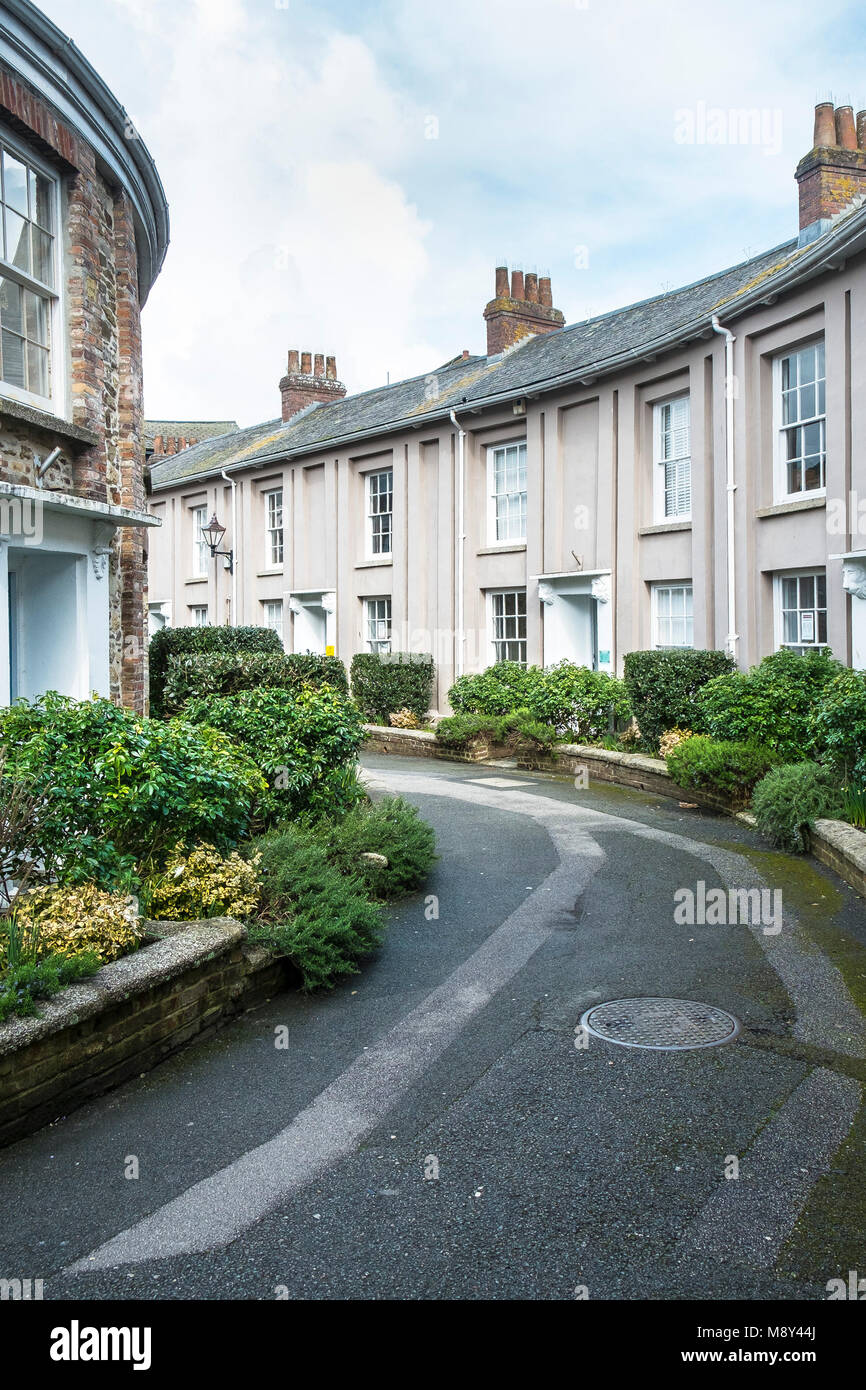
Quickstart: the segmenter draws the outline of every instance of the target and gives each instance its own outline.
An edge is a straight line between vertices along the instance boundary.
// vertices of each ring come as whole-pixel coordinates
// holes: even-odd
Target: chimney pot
[[[464,348],[462,351],[462,357],[464,360],[469,358],[470,355],[469,350]]]
[[[856,120],[856,131],[858,148],[862,151],[866,151],[866,110],[862,110],[857,113]]]
[[[311,353],[307,351],[301,353],[301,374],[308,375],[312,375],[312,360]]]
[[[495,298],[505,298],[509,297],[509,279],[507,266],[496,266],[495,277]]]
[[[836,108],[835,115],[836,144],[844,149],[857,150],[857,143],[853,110],[850,104]]]
[[[539,302],[538,275],[534,272],[528,272],[525,277],[525,286],[526,300],[535,303]]]
[[[295,349],[290,349],[288,353],[288,364],[287,369],[289,374],[297,373],[299,370],[299,351]]]
[[[833,102],[824,102],[816,105],[815,110],[813,147],[833,147],[836,143],[836,126]]]
[[[329,380],[336,380],[337,376],[336,361],[335,356],[328,356],[326,359],[326,378]]]
[[[493,358],[525,338],[558,330],[565,322],[563,314],[553,306],[550,276],[540,276],[535,272],[512,271],[509,285],[507,268],[500,266],[496,268],[496,296],[487,305],[484,312],[487,329],[487,355]],[[468,350],[463,350],[463,359],[469,356]]]
[[[540,276],[538,283],[538,287],[539,303],[546,307],[552,307],[553,303],[552,299],[551,280],[549,276]]]
[[[316,354],[314,360],[314,375],[317,377],[324,377],[324,358],[323,354]]]
[[[523,272],[519,270],[513,270],[511,278],[511,299],[518,301],[523,301],[525,297]]]

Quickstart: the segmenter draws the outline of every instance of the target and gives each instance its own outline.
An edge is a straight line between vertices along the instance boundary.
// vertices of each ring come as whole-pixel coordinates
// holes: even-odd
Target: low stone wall
[[[93,978],[72,986],[40,1006],[39,1017],[11,1018],[0,1026],[0,1144],[10,1143],[137,1074],[147,1071],[196,1036],[211,1030],[238,1012],[261,1002],[297,980],[291,965],[264,947],[246,942],[246,931],[239,922],[226,918],[193,923],[152,923],[149,934],[159,938],[132,954],[103,967]]]
[[[550,753],[520,753],[515,756],[517,767],[575,778],[584,768],[589,779],[622,785],[653,794],[660,794],[725,814],[735,814],[732,804],[727,798],[702,790],[680,788],[673,782],[664,760],[584,745],[560,744]],[[839,874],[860,895],[866,898],[866,833],[839,821],[818,820],[812,835],[812,851],[816,858]],[[368,747],[377,752],[440,758],[452,761],[484,761],[488,750],[481,749],[470,755],[454,754],[436,744],[435,733],[366,726]],[[754,825],[752,816],[740,817]]]

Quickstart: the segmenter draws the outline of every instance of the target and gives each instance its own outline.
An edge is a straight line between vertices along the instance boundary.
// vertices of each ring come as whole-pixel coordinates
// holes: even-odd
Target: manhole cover
[[[582,1015],[580,1023],[589,1033],[615,1044],[659,1050],[684,1050],[719,1045],[732,1041],[740,1031],[739,1022],[730,1014],[716,1007],[694,1001],[658,998],[635,998],[607,1002],[594,1006]]]

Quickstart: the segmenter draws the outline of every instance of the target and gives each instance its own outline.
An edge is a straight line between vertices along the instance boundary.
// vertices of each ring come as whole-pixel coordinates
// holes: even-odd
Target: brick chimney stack
[[[313,403],[326,404],[346,396],[346,386],[337,379],[336,360],[333,356],[292,349],[288,352],[287,374],[279,382],[282,400],[282,419],[285,423],[301,410]]]
[[[510,281],[507,266],[497,266],[495,273],[495,298],[488,303],[484,311],[484,317],[487,324],[487,356],[495,356],[525,337],[552,332],[565,324],[564,314],[553,307],[550,278],[529,272],[525,276],[521,270],[512,269]]]
[[[171,456],[199,442],[195,437],[170,436],[156,435],[153,442],[153,459]]]
[[[851,105],[835,107],[832,102],[821,102],[815,108],[813,148],[798,164],[795,176],[799,187],[799,221],[801,246],[815,239],[826,231],[831,219],[860,195],[866,194],[866,111],[857,112],[856,120]]]

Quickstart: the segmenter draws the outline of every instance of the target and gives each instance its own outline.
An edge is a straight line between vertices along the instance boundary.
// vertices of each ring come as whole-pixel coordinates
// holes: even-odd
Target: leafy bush
[[[475,744],[502,745],[514,752],[524,749],[534,750],[551,748],[557,742],[557,734],[555,729],[536,720],[526,711],[518,711],[511,714],[500,716],[473,714],[459,714],[441,719],[436,728],[436,740],[448,748],[465,749]]]
[[[662,758],[666,758],[674,749],[687,739],[693,737],[693,731],[686,729],[675,728],[665,732],[661,737],[659,741],[659,753]]]
[[[0,914],[7,911],[15,895],[26,887],[34,871],[39,851],[38,801],[24,782],[14,780],[6,775],[7,756],[5,748],[0,748]]]
[[[785,761],[796,762],[815,750],[815,738],[812,722],[813,711],[822,701],[829,685],[842,669],[827,651],[818,650],[802,655],[786,647],[764,659],[747,673],[735,673],[716,678],[703,687],[697,699],[699,727],[714,738],[756,741],[776,749]]]
[[[270,629],[252,626],[203,626],[163,628],[153,635],[149,644],[150,710],[152,716],[160,717],[164,714],[163,693],[169,657],[195,653],[207,653],[274,652],[283,653],[282,643],[277,633]]]
[[[281,651],[247,651],[203,653],[195,652],[168,656],[163,692],[163,708],[166,713],[178,712],[193,697],[212,695],[228,695],[254,688],[268,688],[295,691],[304,688],[320,688],[327,684],[347,696],[348,684],[344,663],[337,658],[307,653],[287,654]]]
[[[353,657],[351,665],[351,685],[352,693],[366,721],[381,725],[388,724],[390,713],[408,708],[423,722],[430,708],[434,671],[432,655],[419,653],[358,653]]]
[[[291,960],[301,975],[304,989],[332,988],[342,975],[357,973],[359,959],[371,953],[381,942],[384,928],[381,910],[368,899],[366,885],[360,875],[344,874],[329,858],[325,837],[319,839],[307,828],[289,827],[271,832],[256,843],[255,850],[261,854],[262,903],[259,915],[248,927],[250,939],[265,941]]]
[[[404,708],[390,714],[389,719],[391,726],[406,729],[417,729],[421,726],[421,721],[417,715],[409,709]]]
[[[266,825],[305,809],[324,812],[345,810],[357,800],[359,794],[354,765],[364,734],[355,703],[326,686],[319,690],[304,688],[295,692],[264,689],[243,690],[232,696],[213,696],[191,699],[184,709],[185,719],[220,731],[256,762],[266,780],[257,801],[257,816]]]
[[[591,742],[607,734],[612,722],[628,719],[630,711],[624,683],[615,677],[564,660],[547,668],[536,666],[525,667],[515,662],[500,662],[475,675],[461,676],[451,688],[447,698],[457,714],[502,716],[524,711],[534,720],[553,727],[561,735]]]
[[[850,786],[844,789],[842,793],[842,802],[841,817],[857,828],[866,829],[866,788]]]
[[[34,928],[35,957],[58,955],[68,957],[94,952],[103,962],[114,960],[137,948],[143,934],[135,900],[122,894],[105,891],[92,882],[75,885],[55,885],[32,889],[15,900],[14,914],[17,928]]]
[[[673,779],[680,787],[704,789],[730,798],[734,808],[747,805],[754,785],[781,759],[775,750],[755,744],[735,741],[718,741],[705,736],[695,736],[682,742],[667,756],[666,765]]]
[[[820,699],[809,720],[809,734],[819,755],[830,758],[845,778],[850,778],[859,786],[866,786],[866,672],[842,669],[821,690]]]
[[[776,846],[793,853],[803,853],[809,849],[809,832],[818,818],[838,816],[842,808],[841,792],[831,772],[813,762],[803,762],[780,765],[770,770],[756,785],[752,797],[752,808],[759,830]]]
[[[177,842],[207,841],[222,849],[232,848],[247,831],[253,800],[267,786],[255,766],[224,734],[177,720],[168,723],[145,718],[101,698],[80,702],[51,693],[31,705],[22,701],[0,712],[0,741],[7,749],[7,777],[25,784],[38,800],[38,833],[34,845],[43,878],[70,881],[94,880],[106,888],[126,880],[129,874],[161,861]]]
[[[652,650],[631,652],[626,655],[624,665],[624,679],[632,710],[639,726],[642,740],[649,746],[656,747],[663,732],[678,727],[704,731],[698,720],[697,701],[698,692],[711,680],[734,670],[734,662],[725,652],[712,650],[679,649],[658,651]]]
[[[25,962],[0,974],[0,1024],[13,1015],[30,1016],[38,1014],[37,1001],[53,997],[65,987],[83,978],[94,975],[101,966],[100,956],[88,951],[70,958],[54,955]]]
[[[379,802],[359,805],[338,821],[311,828],[313,840],[322,844],[330,860],[345,873],[360,875],[377,898],[392,898],[417,888],[424,882],[436,858],[434,832],[420,817],[416,808],[399,797],[388,797]],[[388,865],[382,865],[360,858],[364,853],[385,856]]]
[[[163,873],[154,877],[145,885],[148,912],[151,919],[181,921],[216,916],[247,917],[258,906],[260,885],[258,858],[244,859],[235,851],[225,857],[211,845],[199,845],[187,853],[180,845],[170,857]]]

